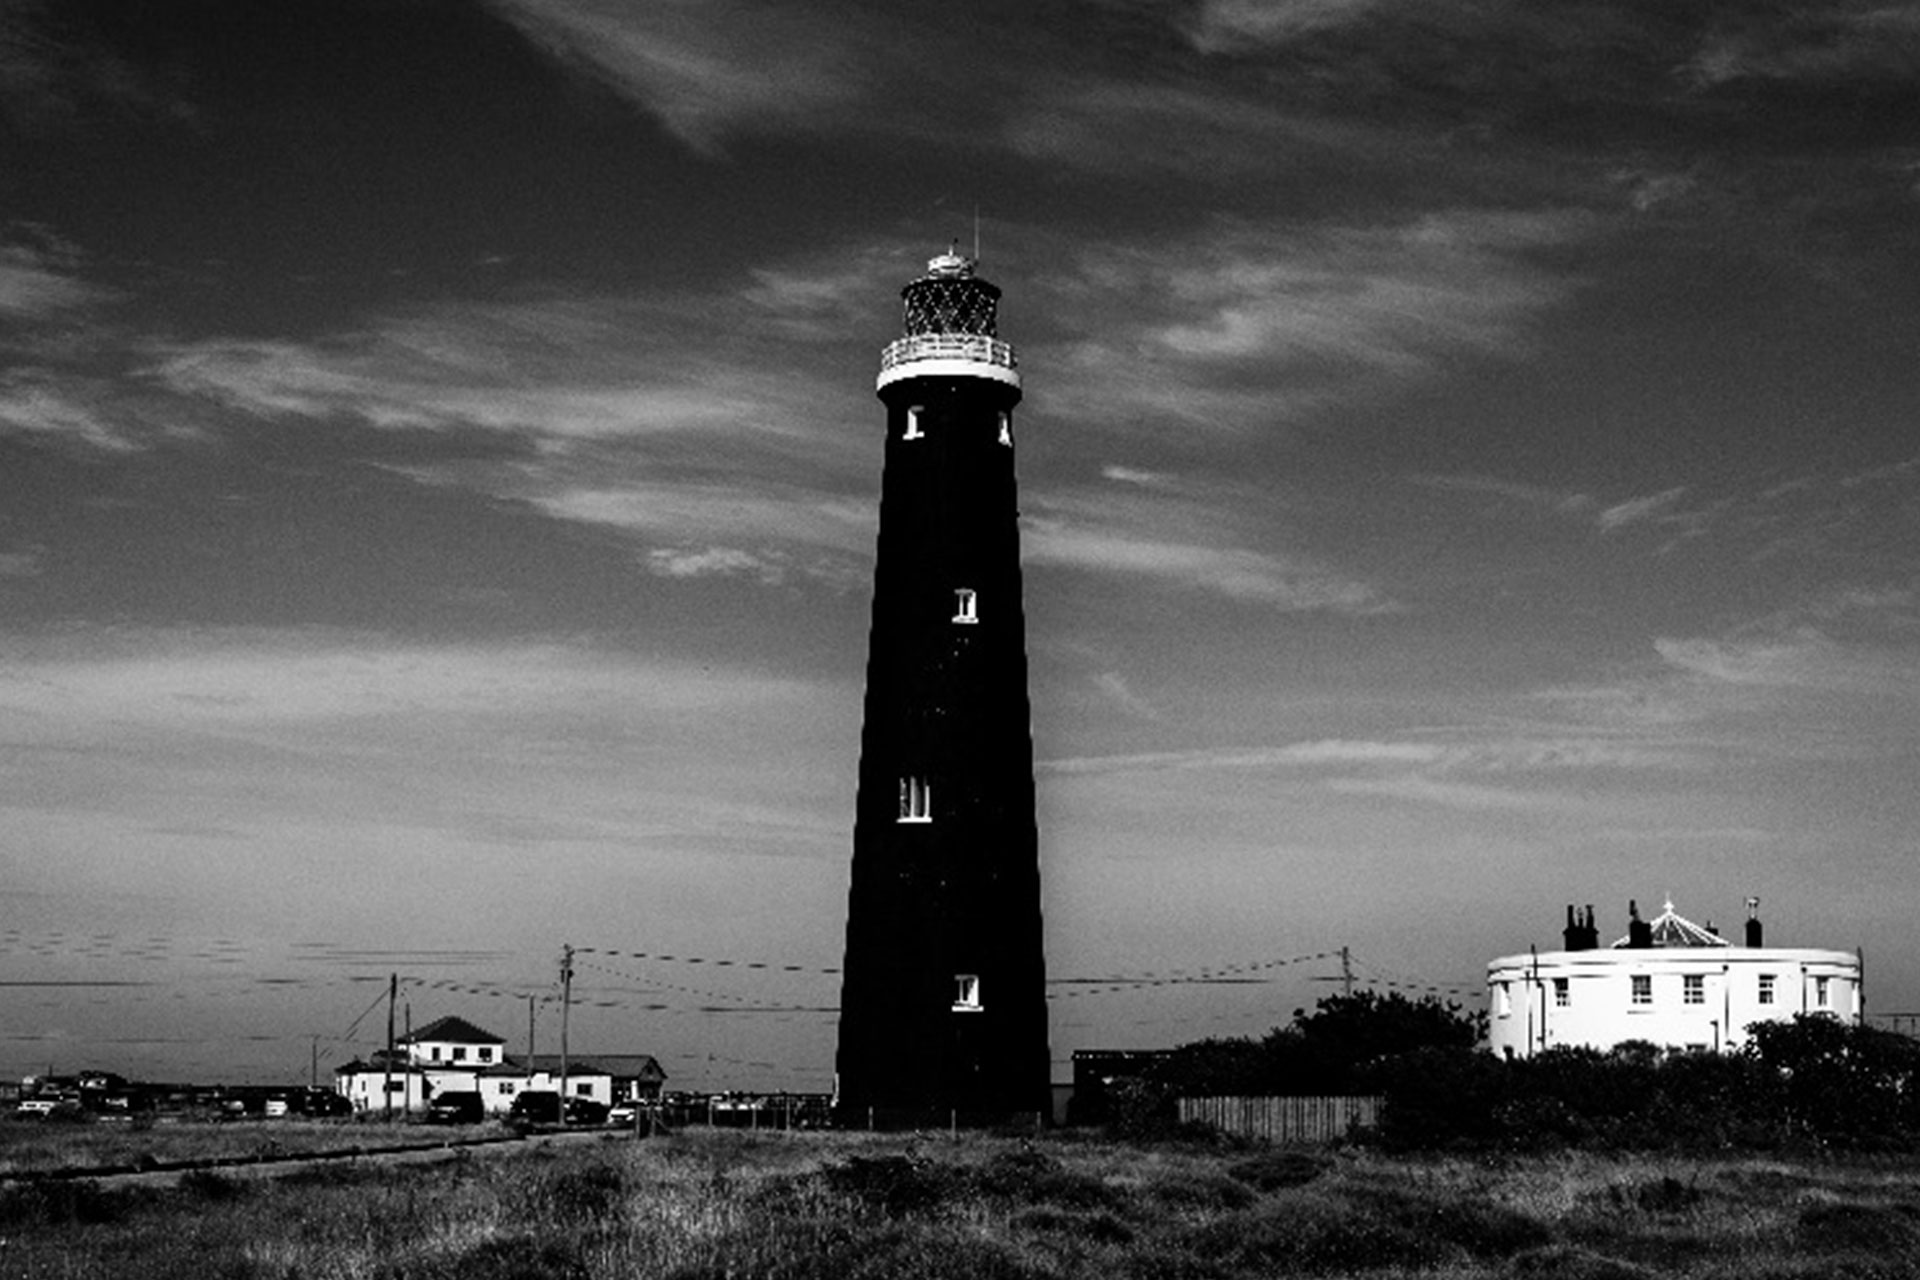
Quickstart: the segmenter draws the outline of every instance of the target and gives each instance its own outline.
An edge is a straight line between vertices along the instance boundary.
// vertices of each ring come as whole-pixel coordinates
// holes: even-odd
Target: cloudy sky
[[[1261,1032],[1328,991],[1346,946],[1361,980],[1473,993],[1491,956],[1557,944],[1565,903],[1595,903],[1606,937],[1623,931],[1628,898],[1732,929],[1756,894],[1773,943],[1865,949],[1872,1008],[1920,1010],[1920,794],[1920,9],[1892,0],[1084,0],[1059,4],[708,0],[0,0],[0,1074],[97,1065],[172,1079],[298,1078],[381,1043],[390,972],[415,1023],[452,1013],[557,1048],[559,951],[579,948],[572,1046],[656,1052],[678,1086],[830,1082],[883,423],[872,382],[906,282],[951,241],[979,247],[1026,377],[1019,456],[1056,1074],[1071,1051]]]

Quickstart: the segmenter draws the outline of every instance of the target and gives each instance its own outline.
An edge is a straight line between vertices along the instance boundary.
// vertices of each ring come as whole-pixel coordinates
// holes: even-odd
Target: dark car
[[[566,1111],[568,1123],[573,1125],[596,1126],[606,1124],[611,1110],[607,1104],[585,1097],[568,1098]]]
[[[484,1105],[480,1093],[471,1091],[448,1091],[437,1094],[430,1103],[426,1112],[426,1119],[429,1123],[460,1124],[481,1122],[485,1117]]]
[[[334,1091],[317,1088],[309,1088],[301,1091],[290,1099],[292,1109],[304,1116],[318,1118],[345,1116],[353,1113],[353,1104],[348,1098]]]
[[[517,1095],[509,1111],[509,1121],[524,1125],[560,1123],[560,1094],[555,1090],[530,1090]],[[566,1124],[598,1127],[606,1122],[609,1109],[606,1104],[584,1097],[571,1097],[566,1100]]]
[[[510,1121],[525,1124],[558,1124],[560,1117],[560,1096],[558,1092],[547,1090],[530,1090],[519,1093],[511,1104],[508,1115]]]

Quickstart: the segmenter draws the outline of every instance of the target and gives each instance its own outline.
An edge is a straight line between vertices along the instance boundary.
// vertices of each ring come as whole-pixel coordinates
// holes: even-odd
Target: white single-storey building
[[[1581,1046],[1603,1049],[1634,1040],[1666,1047],[1721,1051],[1740,1048],[1752,1023],[1823,1012],[1856,1023],[1863,1014],[1862,965],[1857,953],[1834,950],[1765,947],[1752,898],[1742,946],[1675,914],[1671,901],[1654,921],[1642,921],[1631,903],[1628,935],[1601,949],[1590,905],[1582,915],[1569,905],[1563,950],[1502,956],[1488,965],[1489,1041],[1495,1053],[1524,1058],[1553,1046]]]

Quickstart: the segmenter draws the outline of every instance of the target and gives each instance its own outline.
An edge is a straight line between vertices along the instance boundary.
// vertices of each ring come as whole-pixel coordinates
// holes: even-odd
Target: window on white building
[[[489,1045],[478,1048],[477,1052],[479,1061],[485,1063],[490,1063],[492,1060],[492,1049]]]
[[[455,1046],[452,1050],[452,1061],[459,1062],[465,1061],[466,1055],[466,1048],[463,1046]]]
[[[1704,975],[1694,974],[1683,975],[1683,1003],[1690,1005],[1700,1005],[1705,1004]]]
[[[898,821],[905,823],[923,823],[931,821],[930,784],[924,777],[903,777],[900,783],[900,804]]]
[[[1651,1005],[1653,1001],[1651,975],[1631,975],[1631,1003],[1636,1006],[1643,1005]]]
[[[918,440],[924,438],[924,433],[921,427],[921,415],[924,411],[924,406],[910,406],[906,413],[906,426],[902,439],[909,441]]]
[[[1825,976],[1819,976],[1815,978],[1814,1002],[1816,1006],[1824,1009],[1830,1007],[1830,979]]]
[[[1772,1005],[1775,1001],[1775,975],[1767,973],[1758,975],[1758,989],[1757,1000],[1760,1005]]]
[[[592,1087],[591,1082],[578,1082],[575,1086],[575,1092],[577,1096],[590,1096],[592,1092]]]
[[[441,1051],[440,1046],[434,1045],[429,1047],[429,1054],[430,1060],[437,1062],[441,1057]]]
[[[979,975],[973,974],[960,974],[955,976],[955,996],[952,1007],[954,1012],[976,1012],[982,1009]]]
[[[976,592],[970,588],[957,588],[955,592],[955,610],[952,621],[958,624],[972,624],[978,621]]]
[[[1556,1007],[1565,1008],[1570,1006],[1570,984],[1569,979],[1562,977],[1557,977],[1552,980],[1553,985],[1554,1003]]]

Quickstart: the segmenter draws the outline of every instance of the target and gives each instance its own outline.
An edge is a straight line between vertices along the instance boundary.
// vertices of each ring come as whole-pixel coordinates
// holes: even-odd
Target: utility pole
[[[563,1128],[567,1122],[566,1110],[568,1097],[569,1051],[568,1037],[570,1008],[570,992],[573,973],[572,963],[574,951],[570,944],[565,944],[563,948],[560,976],[563,996],[562,1011],[560,1063],[560,1122]]]
[[[310,1070],[310,1089],[317,1089],[318,1035],[312,1036]]]
[[[383,1089],[385,1104],[385,1119],[392,1122],[392,1081],[395,1044],[395,1006],[397,998],[397,973],[391,973],[390,980],[387,1019],[385,1074]]]
[[[1353,992],[1354,979],[1350,948],[1343,945],[1338,952],[1341,962],[1341,974],[1339,978],[1315,976],[1309,981],[1318,982],[1341,982],[1343,995],[1350,998]]]

